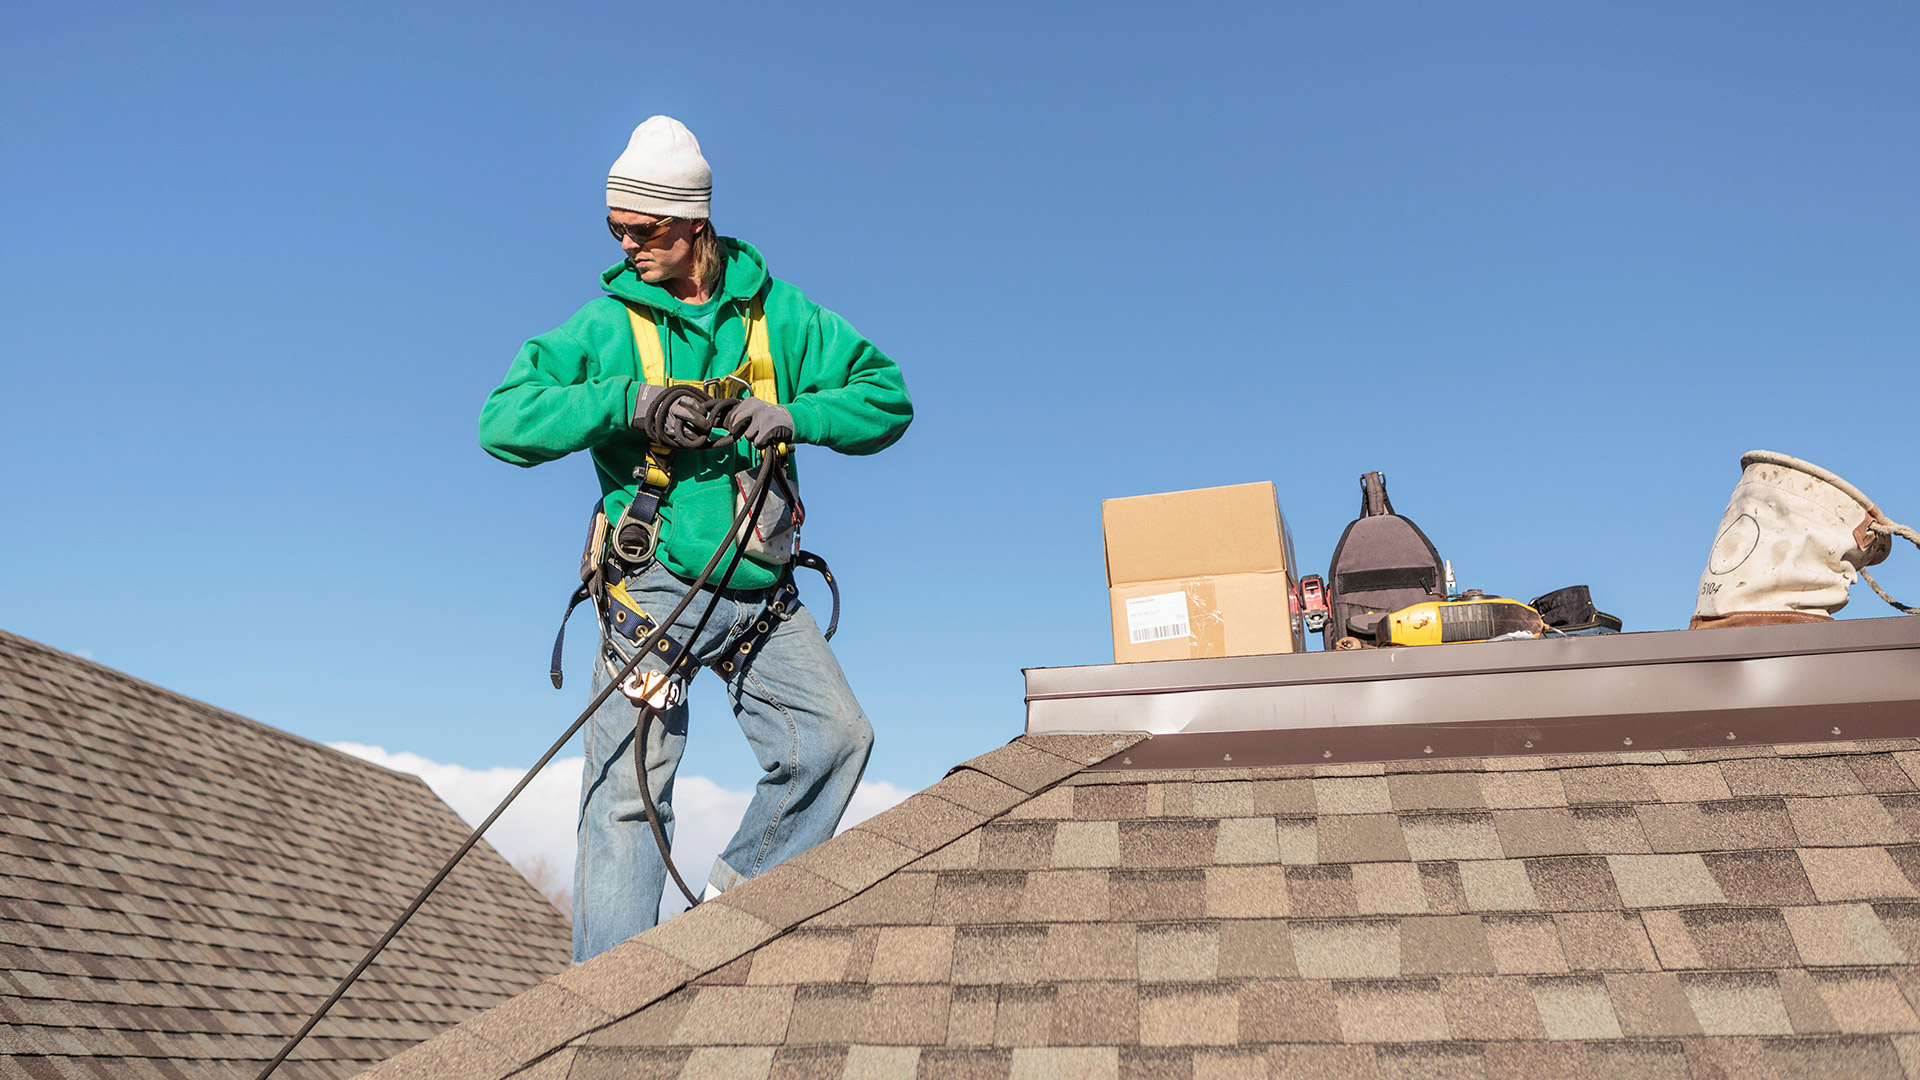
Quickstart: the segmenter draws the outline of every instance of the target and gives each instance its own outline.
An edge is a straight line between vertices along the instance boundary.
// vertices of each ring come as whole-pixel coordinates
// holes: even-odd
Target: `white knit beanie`
[[[611,167],[607,182],[607,206],[663,217],[710,218],[711,170],[694,135],[678,120],[656,114],[634,128],[628,146]]]

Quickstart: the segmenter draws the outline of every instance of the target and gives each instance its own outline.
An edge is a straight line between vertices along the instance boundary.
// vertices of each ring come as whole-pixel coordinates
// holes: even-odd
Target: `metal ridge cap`
[[[1549,659],[1543,653],[1527,654],[1526,650],[1540,648],[1540,641],[1470,643],[1472,649],[1453,647],[1283,654],[1023,669],[1028,687],[1024,702],[1168,694],[1207,691],[1389,681],[1423,678],[1743,660],[1920,648],[1920,617],[1893,616],[1828,622],[1713,629],[1709,631],[1672,630],[1558,639],[1550,649],[1563,655]],[[1257,676],[1165,682],[1152,677],[1172,666],[1261,671]],[[1346,673],[1319,674],[1297,671],[1275,674],[1270,669],[1297,667],[1310,656],[1307,666],[1360,668]],[[1034,690],[1036,676],[1085,683],[1083,687]],[[1682,633],[1689,648],[1668,649]],[[1568,651],[1601,655],[1579,658],[1564,656]]]

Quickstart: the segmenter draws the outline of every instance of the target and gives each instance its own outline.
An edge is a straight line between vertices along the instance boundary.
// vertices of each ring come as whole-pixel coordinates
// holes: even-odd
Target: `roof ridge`
[[[1019,735],[1001,747],[955,766],[942,780],[773,869],[679,915],[582,964],[367,1071],[363,1080],[440,1075],[503,1080],[556,1054],[577,1039],[615,1024],[797,929],[812,918],[850,902],[895,873],[1053,789],[1074,774],[1149,737],[1144,732],[1115,735]],[[962,778],[983,777],[992,787]],[[533,1036],[522,1025],[538,1025]]]

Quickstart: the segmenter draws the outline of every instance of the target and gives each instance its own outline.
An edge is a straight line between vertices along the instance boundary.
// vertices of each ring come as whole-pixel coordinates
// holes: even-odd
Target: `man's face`
[[[623,235],[619,242],[629,265],[641,280],[651,284],[690,278],[693,273],[693,241],[703,224],[690,219],[673,219],[667,226],[643,242],[636,241],[631,234]],[[618,226],[630,227],[644,237],[649,233],[648,227],[661,221],[661,217],[629,210],[609,209],[608,220]]]

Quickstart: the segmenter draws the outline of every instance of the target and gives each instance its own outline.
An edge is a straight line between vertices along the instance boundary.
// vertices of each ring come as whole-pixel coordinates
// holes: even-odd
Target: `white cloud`
[[[584,758],[572,757],[553,760],[487,833],[487,840],[513,865],[550,894],[569,892],[575,855],[579,790]],[[729,790],[702,776],[683,774],[676,780],[674,858],[689,886],[699,892],[715,859],[740,822],[751,792]],[[482,821],[524,774],[524,770],[505,767],[482,769],[438,762],[414,753],[349,742],[328,744],[335,749],[395,770],[420,776],[434,793],[471,825]],[[843,830],[894,805],[913,793],[884,781],[862,781],[840,826]],[[664,911],[679,911],[685,905],[670,882]]]

